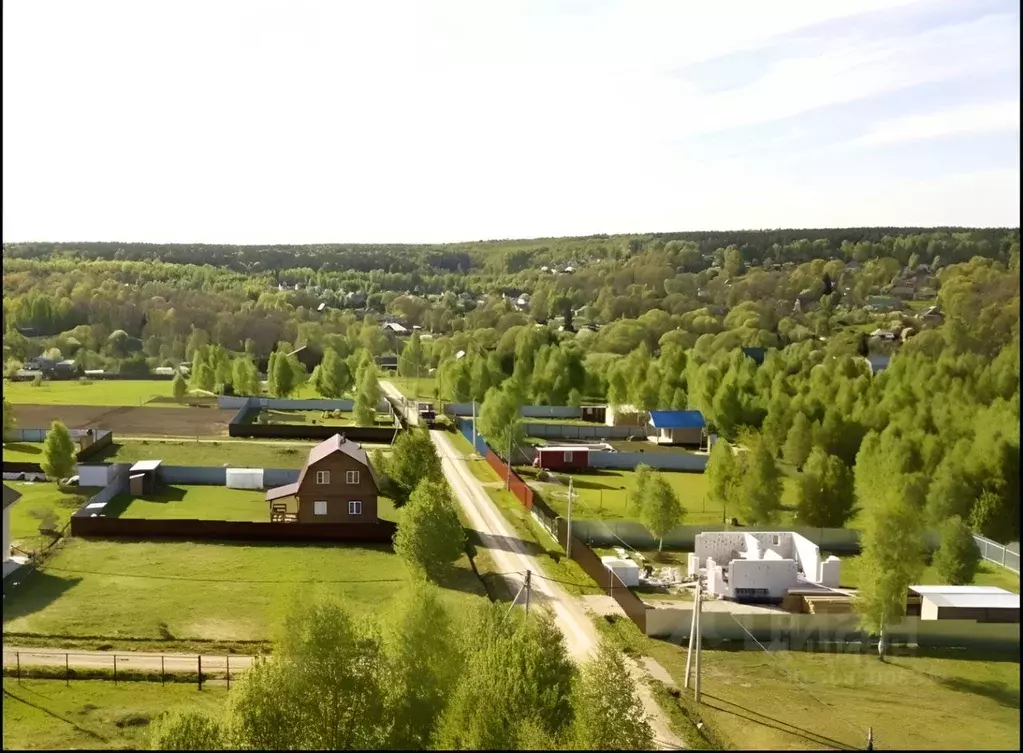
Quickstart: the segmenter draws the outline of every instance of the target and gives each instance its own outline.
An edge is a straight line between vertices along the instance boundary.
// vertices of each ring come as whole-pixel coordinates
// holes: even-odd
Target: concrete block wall
[[[738,589],[767,589],[769,598],[782,599],[797,581],[797,566],[795,561],[790,559],[781,559],[777,560],[734,560],[729,565],[729,585],[733,598],[740,598]]]

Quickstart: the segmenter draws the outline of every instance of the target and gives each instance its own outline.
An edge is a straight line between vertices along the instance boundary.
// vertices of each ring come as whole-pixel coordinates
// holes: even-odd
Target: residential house
[[[400,336],[405,336],[410,334],[410,331],[406,327],[399,323],[395,322],[386,322],[382,327],[385,331]]]
[[[268,490],[266,494],[272,522],[327,523],[377,523],[377,510],[378,488],[366,452],[358,443],[347,440],[343,435],[337,434],[311,449],[298,480],[294,483]]]
[[[697,410],[675,410],[673,411],[650,411],[648,437],[649,441],[656,444],[702,446],[706,429],[706,422],[701,412]]]
[[[940,325],[944,318],[937,306],[931,306],[918,316],[919,321],[925,324],[936,325]]]

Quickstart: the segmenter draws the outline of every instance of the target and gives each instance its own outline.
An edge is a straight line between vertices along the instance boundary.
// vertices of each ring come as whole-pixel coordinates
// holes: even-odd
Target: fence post
[[[165,684],[165,657],[161,653],[161,685],[164,686]]]
[[[202,688],[202,675],[201,658],[201,654],[197,654],[198,670],[198,688],[201,692]]]
[[[117,685],[118,678],[117,677],[117,656],[115,653],[113,656],[113,674],[115,686]]]

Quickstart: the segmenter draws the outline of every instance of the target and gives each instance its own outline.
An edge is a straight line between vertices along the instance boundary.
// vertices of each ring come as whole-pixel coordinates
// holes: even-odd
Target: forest
[[[934,524],[958,515],[976,531],[1003,542],[1019,538],[1019,229],[872,229],[697,233],[483,242],[442,246],[375,246],[245,247],[98,243],[5,245],[3,266],[4,372],[9,376],[38,356],[73,360],[82,369],[105,369],[138,375],[158,366],[193,363],[193,377],[214,391],[253,389],[255,371],[273,371],[270,358],[305,346],[324,362],[311,371],[286,358],[297,379],[271,379],[277,386],[310,380],[323,395],[356,391],[353,376],[371,356],[396,355],[403,376],[432,376],[436,396],[443,399],[577,405],[586,402],[701,410],[720,437],[803,467],[829,468],[833,478],[854,478],[858,499],[898,494]],[[770,499],[747,514],[769,518]],[[405,326],[411,336],[384,327],[390,321]]]

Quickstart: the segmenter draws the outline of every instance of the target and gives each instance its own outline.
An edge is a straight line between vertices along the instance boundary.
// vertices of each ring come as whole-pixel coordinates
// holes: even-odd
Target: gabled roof
[[[650,411],[650,424],[659,429],[682,429],[703,428],[707,425],[701,412],[697,410],[689,410],[687,411]]]
[[[357,442],[348,441],[340,433],[335,435],[313,447],[310,451],[305,464],[300,473],[297,483],[301,485],[310,466],[324,459],[337,452],[341,452],[351,457],[369,469],[370,467],[367,454]]]
[[[21,493],[5,484],[3,486],[3,508],[5,509],[22,497]]]

